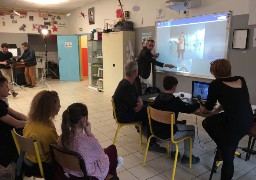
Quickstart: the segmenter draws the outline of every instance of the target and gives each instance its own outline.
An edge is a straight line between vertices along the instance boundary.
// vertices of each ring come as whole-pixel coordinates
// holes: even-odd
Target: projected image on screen
[[[167,64],[172,64],[176,66],[176,69],[171,69],[158,67],[157,66],[158,70],[163,70],[177,72],[181,73],[201,76],[212,77],[209,70],[210,62],[216,59],[221,58],[226,58],[227,53],[228,41],[228,30],[229,14],[228,13],[216,14],[210,15],[170,21],[158,22],[156,24],[157,37],[156,42],[157,47],[156,50],[160,55],[158,60]]]

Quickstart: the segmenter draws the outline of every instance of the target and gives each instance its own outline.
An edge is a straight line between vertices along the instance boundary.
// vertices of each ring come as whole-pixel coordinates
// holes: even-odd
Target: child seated
[[[194,141],[195,131],[195,127],[192,125],[187,125],[183,123],[177,123],[177,119],[180,112],[185,113],[191,113],[198,109],[199,107],[199,103],[194,103],[193,105],[183,102],[179,97],[175,97],[173,94],[176,90],[178,84],[178,80],[175,77],[171,76],[165,76],[163,80],[164,92],[160,93],[155,99],[153,107],[159,110],[166,111],[170,111],[175,113],[175,117],[174,134],[174,138],[177,139],[186,136],[192,136]],[[163,139],[168,139],[171,137],[170,126],[169,124],[166,124],[155,121],[152,121],[152,125],[154,133],[159,137]],[[187,164],[189,163],[189,139],[184,140],[184,154],[181,160],[182,163]],[[192,158],[192,163],[195,164],[200,162],[200,158],[193,155]],[[175,153],[175,146],[171,146],[171,156],[174,157]]]
[[[23,131],[23,137],[32,137],[38,140],[42,147],[44,152],[41,156],[45,178],[47,180],[51,180],[54,169],[52,165],[52,161],[50,152],[49,147],[50,144],[57,144],[58,137],[55,126],[53,122],[54,117],[58,114],[60,107],[60,102],[58,94],[56,91],[49,91],[45,90],[36,94],[32,101],[30,109],[28,116],[28,121]],[[37,164],[36,155],[26,155],[26,158],[28,161],[25,161],[26,166],[24,167],[26,173],[33,176],[39,174],[39,169]]]
[[[114,175],[112,176],[117,176],[116,170],[118,164],[117,151],[115,145],[111,145],[105,149],[101,147],[98,141],[94,136],[91,131],[91,125],[88,119],[88,111],[86,105],[79,103],[75,103],[71,105],[63,112],[61,130],[62,128],[62,134],[59,140],[59,146],[65,149],[79,153],[83,157],[88,177],[89,176],[94,177],[100,180],[104,180],[108,174]],[[81,172],[77,172],[66,169],[63,170],[68,173],[72,177],[82,177],[85,175]]]

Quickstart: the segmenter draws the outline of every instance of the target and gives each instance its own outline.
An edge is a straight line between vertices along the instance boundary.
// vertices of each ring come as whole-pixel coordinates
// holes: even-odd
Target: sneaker
[[[12,93],[13,98],[14,97],[15,97],[19,94],[14,91]]]
[[[175,159],[175,155],[176,151],[171,151],[171,159],[175,160],[173,159]],[[180,153],[178,151],[178,160],[180,157]]]
[[[167,151],[168,150],[164,147],[161,147],[159,144],[156,143],[152,144],[151,147],[150,145],[148,150],[151,151],[153,151],[161,153],[166,153]]]
[[[189,164],[189,157],[188,157],[185,155],[184,154],[181,160],[182,163],[185,164]],[[196,164],[200,162],[200,158],[193,155],[192,156],[192,164]]]
[[[115,169],[118,169],[123,165],[124,161],[123,157],[119,156],[118,155],[117,162],[117,168]]]

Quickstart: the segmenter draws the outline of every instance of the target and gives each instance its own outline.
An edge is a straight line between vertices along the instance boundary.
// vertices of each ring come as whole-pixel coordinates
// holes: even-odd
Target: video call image
[[[206,100],[208,95],[208,90],[209,84],[205,84],[196,82],[194,82],[193,97],[197,97],[198,95],[202,98],[200,99]]]
[[[225,58],[226,56],[228,44],[227,38],[227,17],[222,14],[208,17],[201,16],[187,19],[159,22],[157,23],[157,27],[156,52],[160,53],[159,61],[169,64],[174,64],[177,68],[173,69],[163,68],[158,68],[158,70],[163,70],[170,71],[179,72],[187,74],[193,74],[205,76],[212,76],[209,70],[210,64],[211,61],[221,58]]]

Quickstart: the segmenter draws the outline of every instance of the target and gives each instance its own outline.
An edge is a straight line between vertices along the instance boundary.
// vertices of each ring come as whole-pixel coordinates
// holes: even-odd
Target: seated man
[[[159,94],[156,98],[153,107],[159,110],[174,112],[175,114],[175,120],[176,124],[174,126],[174,133],[175,131],[174,137],[175,139],[183,137],[188,135],[192,135],[194,141],[195,131],[195,127],[192,125],[178,124],[177,121],[178,116],[179,112],[186,113],[191,113],[198,109],[201,106],[197,103],[196,103],[192,105],[184,102],[178,97],[176,97],[172,94],[175,92],[178,82],[176,78],[171,76],[165,76],[163,80],[164,92]],[[170,126],[169,124],[164,124],[159,122],[153,121],[152,122],[152,123],[154,134],[163,139],[167,139],[171,137]],[[184,154],[181,160],[182,163],[187,164],[189,163],[189,139],[187,139],[184,143]],[[200,161],[199,157],[192,156],[192,163],[195,164],[199,162]],[[171,154],[173,158],[175,154],[175,146],[171,146],[172,150]]]
[[[146,108],[144,107],[142,99],[139,97],[137,92],[133,84],[135,79],[138,75],[138,66],[136,62],[134,61],[129,61],[125,66],[125,78],[120,81],[114,93],[113,97],[116,107],[116,114],[119,121],[121,123],[137,122],[140,121],[148,127],[148,118]],[[149,150],[166,153],[166,148],[161,147],[154,141],[153,141],[150,146]],[[147,135],[149,138],[150,134],[149,128],[147,128]]]
[[[1,75],[0,80],[0,143],[0,164],[3,166],[7,167],[11,162],[15,161],[18,156],[18,155],[11,133],[12,128],[16,128],[18,132],[22,132],[22,127],[23,129],[26,123],[27,116],[18,112],[14,110],[9,107],[6,101],[6,97],[8,96],[8,91],[9,91],[7,79]]]

